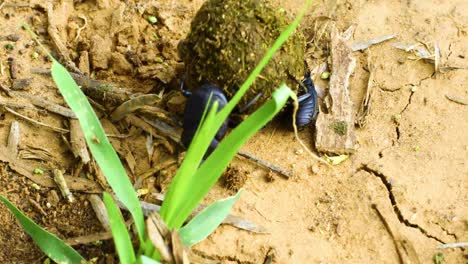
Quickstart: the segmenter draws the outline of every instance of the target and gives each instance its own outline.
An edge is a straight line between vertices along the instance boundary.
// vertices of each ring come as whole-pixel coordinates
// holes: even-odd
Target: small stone
[[[318,174],[319,172],[319,166],[318,165],[315,165],[311,166],[311,172],[314,174]]]
[[[411,92],[414,93],[417,91],[418,87],[416,86],[411,86]]]
[[[299,155],[303,154],[303,149],[297,149],[293,152],[297,155]]]

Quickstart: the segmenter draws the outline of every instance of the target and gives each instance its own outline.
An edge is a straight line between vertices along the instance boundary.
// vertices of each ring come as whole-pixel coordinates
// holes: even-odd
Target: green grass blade
[[[121,264],[130,264],[134,263],[136,259],[133,247],[131,240],[130,235],[127,229],[123,218],[119,209],[113,199],[108,193],[104,192],[103,195],[103,199],[109,218],[110,225],[115,247],[117,251]]]
[[[65,263],[78,264],[85,260],[80,254],[67,244],[63,241],[54,235],[48,232],[38,225],[25,215],[19,210],[11,203],[7,199],[0,195],[0,199],[8,208],[13,214],[22,226],[25,231],[31,236],[34,241],[45,254],[51,259],[58,263]]]
[[[203,150],[203,155],[208,147],[208,145],[214,137],[218,130],[248,89],[253,83],[255,79],[261,72],[271,58],[287,39],[295,30],[311,3],[311,0],[308,0],[296,18],[280,35],[271,48],[267,52],[260,62],[242,85],[234,96],[226,106],[220,112],[216,114],[215,118],[212,122],[201,124],[201,128],[199,132],[198,138],[204,142],[200,143],[194,138],[191,145],[188,150],[185,159],[173,180],[167,193],[165,201],[162,206],[161,211],[161,216],[167,224],[169,228],[179,227],[184,220],[176,219],[178,214],[187,215],[191,213],[180,210],[184,205],[185,201],[191,199],[191,191],[188,182],[192,182],[194,177],[196,177],[195,172],[197,164],[191,164],[198,158],[191,155],[198,155]],[[219,175],[215,177],[218,179]]]
[[[52,76],[60,91],[67,103],[77,116],[85,137],[87,143],[94,157],[113,190],[118,198],[129,210],[133,217],[142,246],[146,237],[143,213],[138,200],[137,195],[115,151],[109,141],[97,117],[85,96],[66,69],[56,61],[54,60],[52,66]]]
[[[179,230],[179,234],[183,244],[186,246],[191,246],[203,240],[207,237],[219,226],[229,213],[231,209],[240,196],[242,189],[234,196],[232,196],[225,199],[219,200],[204,209],[198,214],[186,225]]]
[[[139,256],[137,262],[135,263],[140,264],[160,264],[162,263],[158,261],[144,255],[140,255],[142,256]]]
[[[177,204],[178,211],[175,212],[174,218],[172,223],[174,228],[180,228],[185,220],[219,178],[241,146],[253,135],[276,115],[283,107],[286,103],[289,97],[297,98],[296,96],[285,84],[273,93],[272,98],[250,116],[230,133],[218,146],[214,151],[195,173],[185,184],[190,187],[186,188],[186,193],[182,193],[183,197],[178,197],[182,203]]]
[[[162,218],[168,226],[170,228],[176,227],[172,224],[176,211],[176,204],[185,202],[183,199],[191,199],[187,195],[187,190],[190,190],[189,180],[198,168],[200,163],[214,136],[209,128],[213,127],[213,123],[215,120],[218,102],[214,102],[213,107],[208,112],[204,120],[199,126],[190,146],[187,151],[184,161],[181,165],[176,174],[167,193],[160,212]],[[177,188],[171,187],[173,186],[177,186]]]

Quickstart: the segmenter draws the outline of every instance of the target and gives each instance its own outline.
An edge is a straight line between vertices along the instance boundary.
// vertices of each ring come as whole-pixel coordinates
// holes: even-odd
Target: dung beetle
[[[184,89],[184,82],[181,83],[181,93],[188,98],[184,112],[183,123],[183,132],[181,138],[182,142],[185,147],[189,146],[193,138],[198,127],[211,95],[211,99],[209,107],[210,109],[214,101],[218,101],[218,112],[227,104],[227,99],[226,97],[220,88],[212,84],[204,84],[193,92],[188,91]],[[296,117],[296,125],[299,127],[304,127],[316,119],[318,113],[317,94],[313,83],[310,77],[310,73],[306,73],[299,88],[299,93],[304,93],[298,97],[299,107]],[[227,132],[228,124],[229,120],[226,120],[218,131],[215,137],[212,141],[205,156],[206,157],[212,153]],[[242,109],[238,110],[238,112],[243,112],[250,106],[262,95],[259,94],[254,98]]]
[[[210,84],[204,84],[193,92],[188,91],[183,89],[183,83],[181,84],[181,90],[184,96],[188,97],[188,98],[184,112],[183,123],[183,130],[181,140],[185,147],[189,146],[196,132],[208,102],[210,100],[209,108],[206,110],[211,109],[214,102],[218,102],[218,113],[227,103],[227,99],[221,89],[214,85]],[[205,156],[206,158],[216,148],[220,140],[223,138],[227,131],[228,125],[228,120],[226,120],[220,128],[211,143]]]

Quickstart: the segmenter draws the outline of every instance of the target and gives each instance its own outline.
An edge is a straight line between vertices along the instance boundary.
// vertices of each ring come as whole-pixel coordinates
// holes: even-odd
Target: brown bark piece
[[[355,152],[355,142],[353,105],[349,93],[349,79],[355,67],[356,63],[355,58],[352,57],[352,51],[345,41],[343,37],[338,34],[336,29],[333,29],[332,36],[332,46],[331,50],[332,58],[332,74],[330,80],[329,94],[325,98],[326,102],[329,102],[329,114],[320,113],[316,123],[316,138],[315,143],[316,147],[319,152],[339,154],[349,154]]]
[[[70,119],[70,142],[72,150],[73,153],[75,157],[80,157],[81,161],[83,164],[87,164],[90,160],[90,156],[87,147],[86,141],[82,130],[81,129],[79,122],[77,119]]]

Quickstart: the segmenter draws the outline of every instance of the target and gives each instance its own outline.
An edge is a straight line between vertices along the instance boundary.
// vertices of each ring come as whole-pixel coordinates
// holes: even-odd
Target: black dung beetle
[[[196,132],[211,95],[211,98],[209,108],[211,108],[214,102],[218,101],[218,113],[227,103],[227,99],[221,89],[214,85],[210,84],[204,84],[192,93],[183,89],[183,83],[181,89],[184,96],[188,97],[184,113],[183,124],[183,130],[181,140],[185,147],[189,146]],[[217,146],[220,140],[223,138],[227,131],[228,125],[228,120],[226,120],[218,131],[211,143],[205,155],[206,158]]]
[[[219,103],[218,110],[219,111],[227,104],[227,100],[221,89],[214,85],[210,84],[204,84],[193,92],[188,91],[184,89],[184,82],[182,82],[181,89],[184,96],[188,97],[184,113],[183,124],[183,132],[181,138],[183,145],[187,147],[189,146],[195,134],[210,97],[211,95],[210,108],[215,100]],[[309,73],[307,73],[302,81],[303,86],[299,87],[299,91],[305,93],[298,97],[299,107],[296,117],[296,125],[299,127],[303,127],[315,120],[318,113],[317,94]],[[228,120],[226,120],[217,133],[215,137],[212,141],[205,156],[206,158],[214,150],[227,132]],[[248,103],[247,107],[252,105],[259,96],[256,96],[253,100]],[[245,108],[238,111],[241,112],[245,111]]]
[[[307,73],[302,81],[302,85],[303,84],[307,90],[304,94],[298,97],[299,107],[296,116],[296,125],[299,127],[303,127],[307,125],[316,119],[318,112],[317,94],[313,83],[310,77],[310,73]],[[299,87],[299,91],[304,91],[303,87]]]

